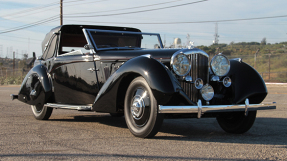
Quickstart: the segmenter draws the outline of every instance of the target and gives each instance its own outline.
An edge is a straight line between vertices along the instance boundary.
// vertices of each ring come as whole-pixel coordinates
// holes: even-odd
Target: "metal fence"
[[[256,55],[256,58],[255,55],[244,55],[228,56],[229,59],[238,58],[242,58],[243,62],[245,62],[257,70],[258,72],[264,80],[266,82],[287,82],[287,54],[282,53],[284,54],[266,54]]]
[[[15,70],[11,69],[3,68],[1,69],[0,70],[0,85],[8,85],[17,84],[21,84],[23,80],[28,72],[28,70],[22,69],[13,69]]]
[[[238,55],[226,56],[230,59],[237,58],[242,58],[243,62],[245,62],[257,70],[258,72],[265,81],[266,82],[280,82],[287,83],[287,54],[282,53],[284,54],[277,54],[275,55],[269,54],[257,55],[255,58],[255,55]],[[1,69],[0,70],[0,85],[2,85],[21,84],[29,69],[23,69],[17,68],[14,70],[10,68],[1,67],[3,68]],[[212,57],[214,56],[209,56]]]

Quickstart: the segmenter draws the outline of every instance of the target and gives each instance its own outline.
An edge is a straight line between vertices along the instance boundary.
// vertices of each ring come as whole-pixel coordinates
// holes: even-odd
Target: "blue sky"
[[[127,0],[64,0],[64,24],[74,24],[105,25],[135,27],[140,29],[144,32],[155,32],[161,34],[162,40],[166,39],[166,44],[169,45],[173,42],[173,39],[179,37],[185,43],[187,34],[190,34],[190,40],[195,42],[195,45],[211,45],[214,38],[215,28],[215,21],[251,18],[282,16],[287,16],[287,12],[286,8],[287,4],[287,0],[263,0],[259,1],[251,0],[211,0],[190,4],[188,3],[200,1],[198,0],[160,0],[156,1],[148,0],[143,1]],[[273,43],[287,41],[287,17],[246,21],[218,22],[219,43],[242,42],[249,42],[253,41],[260,42],[265,36],[268,43]],[[36,22],[59,14],[59,0],[53,0],[49,1],[43,0],[0,0],[0,32],[9,30],[13,28]],[[34,50],[39,57],[41,54],[41,42],[47,32],[51,29],[59,25],[59,20],[55,20],[41,25],[0,35],[0,57],[11,57],[11,51],[17,52],[17,57],[22,59],[22,54],[26,52],[31,56]],[[207,23],[175,23],[178,22],[196,22],[198,21],[214,21]],[[68,17],[71,16],[84,16],[86,15],[94,15],[91,17]],[[175,24],[140,24],[143,23],[169,23]],[[122,14],[121,13],[133,12],[142,11],[138,13]],[[106,14],[121,14],[107,16]],[[144,11],[152,9],[156,9],[153,11]]]

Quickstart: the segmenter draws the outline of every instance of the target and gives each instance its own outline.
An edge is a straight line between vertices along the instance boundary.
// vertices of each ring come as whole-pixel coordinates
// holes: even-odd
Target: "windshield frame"
[[[97,48],[97,46],[95,42],[91,33],[92,32],[97,32],[110,33],[127,34],[144,35],[152,35],[157,36],[158,41],[161,49],[163,49],[164,48],[162,42],[160,35],[161,34],[156,33],[152,33],[138,32],[125,31],[111,30],[92,29],[85,29],[87,32],[89,36],[90,41],[94,47],[96,51],[106,50],[117,49],[132,49],[134,48],[126,47],[115,47],[101,48]],[[141,49],[143,48],[137,47],[134,49]]]

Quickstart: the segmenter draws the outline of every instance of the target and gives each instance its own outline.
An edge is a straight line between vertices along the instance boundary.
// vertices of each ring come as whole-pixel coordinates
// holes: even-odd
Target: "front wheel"
[[[216,118],[221,128],[225,131],[229,133],[240,134],[247,132],[252,126],[256,118],[256,115],[257,111],[249,111],[247,116],[245,116],[244,112],[234,112],[222,114],[217,117]]]
[[[162,124],[164,118],[163,114],[159,114],[158,111],[157,102],[153,95],[153,94],[148,84],[144,78],[142,77],[136,77],[131,83],[128,88],[125,96],[124,111],[125,119],[128,127],[132,134],[135,136],[143,138],[147,138],[152,137],[157,134]]]
[[[38,105],[31,105],[31,108],[35,118],[38,120],[48,120],[52,113],[53,109],[54,108],[48,107],[47,107],[41,104],[36,104]]]

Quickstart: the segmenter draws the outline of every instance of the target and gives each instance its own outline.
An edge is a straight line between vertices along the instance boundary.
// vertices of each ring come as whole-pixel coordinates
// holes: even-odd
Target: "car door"
[[[52,76],[54,89],[55,101],[56,103],[76,105],[85,105],[93,103],[99,90],[98,88],[93,59],[93,54],[84,55],[80,53],[74,53],[74,55],[70,54],[64,54],[59,56],[55,58],[54,63],[55,68],[52,72]]]

